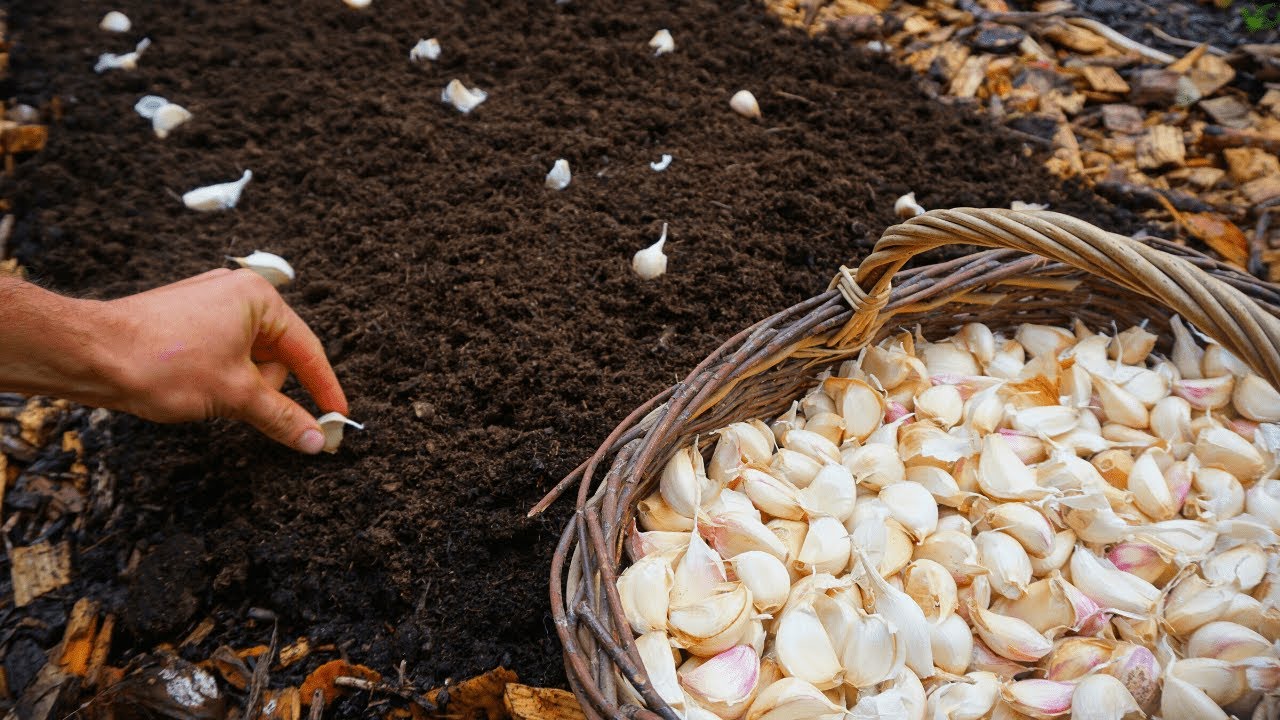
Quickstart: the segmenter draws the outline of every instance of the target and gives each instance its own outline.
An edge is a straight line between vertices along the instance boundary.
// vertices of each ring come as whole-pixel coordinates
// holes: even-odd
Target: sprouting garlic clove
[[[632,269],[640,277],[645,280],[652,280],[665,273],[667,268],[667,256],[663,251],[663,247],[667,239],[667,223],[664,222],[660,238],[654,244],[636,252],[632,260]]]
[[[344,428],[349,425],[363,431],[364,425],[351,420],[340,413],[330,412],[315,418],[325,437],[323,451],[331,454],[336,453],[343,439]]]
[[[755,119],[762,117],[761,111],[758,103],[755,97],[750,91],[744,90],[740,90],[732,96],[729,102],[730,107],[736,112],[744,117]]]
[[[1235,383],[1232,393],[1232,402],[1238,413],[1251,420],[1272,423],[1280,422],[1280,392],[1256,374],[1249,373],[1240,377]]]
[[[1134,697],[1121,681],[1109,675],[1103,674],[1094,674],[1081,679],[1075,686],[1071,699],[1071,720],[1137,720],[1145,716]]]
[[[571,182],[572,177],[568,161],[562,158],[556,160],[551,169],[546,175],[544,183],[547,188],[559,191],[568,187]]]
[[[898,197],[894,204],[894,213],[898,218],[907,219],[926,213],[926,211],[916,200],[914,191]]]
[[[674,39],[668,29],[664,28],[657,31],[648,42],[648,46],[654,49],[654,56],[660,56],[674,51],[675,47]]]
[[[730,561],[735,575],[751,592],[751,596],[756,609],[762,613],[772,613],[780,609],[785,602],[791,588],[791,581],[789,573],[783,562],[770,553],[759,551],[747,551],[734,556]]]
[[[1127,365],[1143,365],[1159,337],[1139,326],[1133,326],[1113,337],[1109,344],[1109,356]]]
[[[617,587],[624,615],[637,636],[656,631],[665,632],[669,605],[669,595],[674,582],[673,562],[682,549],[677,549],[647,555],[624,570],[617,580]]]
[[[416,63],[424,60],[431,61],[435,61],[440,57],[441,51],[441,46],[437,38],[430,38],[428,39],[419,39],[409,52],[409,61]]]
[[[234,257],[228,256],[228,260],[236,262],[240,267],[249,269],[265,278],[275,287],[280,287],[293,281],[296,276],[292,267],[281,257],[271,253],[255,250],[252,254],[242,257]]]
[[[468,114],[481,104],[487,100],[488,93],[478,88],[467,88],[459,79],[452,79],[441,93],[441,101],[452,106],[463,114]]]
[[[130,31],[132,27],[132,22],[124,13],[114,10],[105,14],[98,25],[100,29],[107,32],[120,33],[125,33]]]
[[[181,197],[185,206],[193,210],[205,212],[236,208],[244,188],[252,178],[251,170],[245,170],[240,180],[196,188],[187,192]]]

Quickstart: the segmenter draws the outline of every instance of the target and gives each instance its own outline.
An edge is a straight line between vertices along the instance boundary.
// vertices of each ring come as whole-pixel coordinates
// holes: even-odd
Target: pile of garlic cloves
[[[641,501],[625,546],[632,563],[618,578],[618,593],[653,688],[687,720],[872,720],[964,720],[1030,718],[1243,718],[1280,711],[1280,478],[1280,394],[1219,344],[1199,344],[1195,331],[1173,317],[1171,356],[1154,354],[1157,336],[1138,326],[1113,335],[1024,323],[1008,336],[976,323],[937,343],[906,331],[865,349],[773,421],[738,422],[719,430],[706,458],[694,445],[679,450],[663,468],[658,490]],[[622,677],[623,693],[643,703]]]

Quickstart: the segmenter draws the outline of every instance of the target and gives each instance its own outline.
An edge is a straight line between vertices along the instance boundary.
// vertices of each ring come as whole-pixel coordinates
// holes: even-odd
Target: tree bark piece
[[[43,594],[66,585],[70,580],[70,546],[66,541],[55,544],[44,542],[27,547],[14,547],[10,556],[15,606],[22,607]]]
[[[1186,151],[1181,130],[1175,127],[1166,125],[1158,125],[1148,129],[1147,133],[1139,142],[1137,148],[1137,165],[1142,170],[1155,170],[1172,165],[1179,166],[1184,163]]]

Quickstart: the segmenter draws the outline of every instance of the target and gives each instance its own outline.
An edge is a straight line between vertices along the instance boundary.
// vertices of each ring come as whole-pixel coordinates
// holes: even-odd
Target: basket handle
[[[1000,209],[955,208],[930,211],[887,229],[871,253],[858,268],[855,275],[843,267],[833,282],[854,309],[852,319],[835,335],[835,342],[862,341],[877,329],[881,310],[889,303],[892,277],[915,255],[949,244],[964,244],[1015,250],[1053,260],[1103,278],[1143,296],[1156,300],[1216,340],[1274,385],[1280,388],[1280,321],[1240,291],[1180,258],[1061,213],[1042,211],[1022,212]]]

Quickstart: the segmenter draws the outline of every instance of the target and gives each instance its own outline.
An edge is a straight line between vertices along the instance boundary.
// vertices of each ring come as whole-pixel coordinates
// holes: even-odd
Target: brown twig
[[[322,689],[317,688],[313,693],[308,720],[321,720],[325,709],[324,702],[324,694]]]
[[[1164,41],[1177,46],[1193,49],[1199,47],[1201,43],[1176,37],[1165,32],[1154,24],[1146,23],[1145,28],[1154,35]],[[1210,54],[1221,57],[1225,57],[1229,54],[1227,51],[1210,44],[1205,51]]]
[[[385,682],[373,682],[362,678],[345,676],[339,676],[334,679],[334,686],[347,687],[374,693],[392,694],[406,701],[412,702],[430,713],[435,712],[439,709],[437,705],[408,687],[397,687]]]
[[[278,625],[274,625],[267,652],[257,658],[252,678],[251,687],[245,709],[245,718],[254,718],[258,716],[259,708],[269,681],[269,668],[277,651],[278,645]]]

